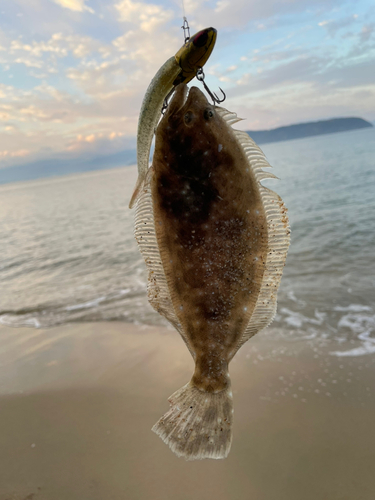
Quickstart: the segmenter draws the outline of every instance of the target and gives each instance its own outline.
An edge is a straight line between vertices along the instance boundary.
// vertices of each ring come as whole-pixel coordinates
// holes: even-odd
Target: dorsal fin
[[[145,180],[139,191],[140,192],[136,207],[134,234],[148,268],[148,299],[153,308],[160,314],[164,316],[176,329],[181,335],[194,359],[194,356],[187,337],[178,319],[174,309],[161,259],[159,248],[156,237],[152,198],[150,185],[153,173],[152,166],[148,172]]]
[[[276,177],[261,169],[271,167],[261,149],[246,132],[232,129],[238,143],[243,150],[247,158],[248,166],[252,171],[257,179],[267,220],[268,240],[268,249],[261,289],[251,318],[237,346],[236,350],[259,331],[269,325],[275,316],[277,303],[277,293],[286,259],[287,251],[289,246],[290,234],[289,221],[287,215],[287,210],[281,198],[274,192],[260,183],[263,178]],[[230,113],[224,108],[216,107],[215,109],[226,122],[233,121],[235,113]]]

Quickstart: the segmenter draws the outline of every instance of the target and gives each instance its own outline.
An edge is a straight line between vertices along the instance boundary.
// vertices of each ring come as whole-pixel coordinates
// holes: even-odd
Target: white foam
[[[42,326],[38,319],[34,317],[28,317],[17,315],[5,314],[0,316],[0,324],[3,324],[4,326],[21,327],[30,327],[39,328]]]
[[[306,302],[302,301],[304,300],[297,299],[293,290],[289,290],[287,293],[287,295],[288,299],[302,306],[306,306]]]
[[[41,326],[41,325],[38,319],[33,317],[31,318],[27,318],[29,319],[24,320],[23,324],[26,326],[31,326],[36,328],[40,328]]]
[[[298,316],[298,312],[297,314],[289,316],[290,317],[285,318],[285,322],[291,326],[300,327],[302,327],[303,323],[303,320]]]
[[[362,314],[353,314],[349,313],[341,317],[338,324],[338,327],[346,327],[352,330],[354,333],[359,334],[366,332],[368,329],[375,328],[375,315],[371,316]]]
[[[287,317],[283,318],[285,322],[291,326],[294,326],[298,328],[302,327],[304,323],[317,325],[319,326],[323,324],[326,314],[315,309],[315,318],[310,318],[305,316],[301,313],[293,311],[287,308],[282,308],[280,312],[283,314],[287,315]]]
[[[89,308],[97,306],[103,301],[107,298],[104,296],[87,302],[70,306],[68,306],[64,309],[67,311],[72,311],[82,309]]]
[[[333,310],[336,311],[350,312],[354,312],[371,311],[371,307],[359,304],[352,304],[350,305],[345,307],[341,306],[335,306]]]
[[[9,325],[8,319],[8,315],[4,315],[0,316],[0,324],[7,325],[5,326]]]
[[[346,351],[333,351],[329,353],[330,355],[340,357],[350,357],[361,356],[375,353],[375,343],[371,342],[364,342],[362,346]]]
[[[368,312],[373,310],[368,305],[355,304],[351,304],[347,306],[335,306],[334,310],[341,313],[337,319],[337,323],[336,327],[331,325],[329,319],[333,319],[328,313],[315,310],[314,317],[310,317],[301,313],[284,307],[279,310],[278,321],[282,321],[290,327],[289,334],[290,340],[306,340],[317,338],[325,342],[335,342],[337,346],[341,346],[343,350],[332,350],[329,355],[340,357],[348,357],[368,355],[375,353],[375,315]],[[290,292],[288,298],[296,302],[297,300],[292,291]],[[351,344],[350,349],[347,348],[349,339]]]
[[[357,338],[361,345],[353,349],[342,351],[334,351],[330,352],[331,355],[341,357],[346,357],[361,356],[375,353],[375,338],[371,337],[372,332],[375,330],[375,315],[371,316],[371,315],[349,313],[343,316],[340,320],[338,324],[339,327],[344,327],[348,328],[357,335]]]

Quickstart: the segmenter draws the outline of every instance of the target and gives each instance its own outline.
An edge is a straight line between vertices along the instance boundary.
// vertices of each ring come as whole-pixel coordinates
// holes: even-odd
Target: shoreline
[[[373,500],[375,493],[373,478],[375,466],[375,432],[372,427],[375,404],[375,357],[338,358],[331,356],[326,346],[311,341],[289,342],[266,332],[257,335],[242,347],[230,365],[235,410],[234,439],[229,457],[222,461],[187,462],[174,456],[167,446],[149,429],[168,408],[167,398],[190,379],[193,372],[193,360],[179,335],[170,329],[142,325],[103,322],[71,324],[45,329],[16,328],[0,326],[0,413],[1,425],[0,500],[45,500],[142,499],[163,500],[202,499],[313,500]]]

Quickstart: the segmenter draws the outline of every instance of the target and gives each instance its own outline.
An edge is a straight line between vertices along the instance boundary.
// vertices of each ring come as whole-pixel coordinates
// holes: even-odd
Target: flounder
[[[237,115],[223,108],[210,105],[203,93],[193,86],[187,96],[187,85],[178,86],[166,113],[158,125],[152,165],[147,174],[136,208],[135,235],[149,272],[148,297],[151,305],[175,327],[185,342],[195,362],[195,371],[190,382],[169,397],[171,408],[151,429],[162,438],[175,454],[190,460],[206,458],[224,458],[229,454],[232,438],[233,406],[228,364],[240,347],[249,339],[273,320],[276,310],[277,292],[286,258],[290,230],[285,206],[278,195],[261,184],[262,179],[275,176],[263,171],[262,167],[270,167],[262,151],[246,133],[234,130],[231,125],[238,121]]]
[[[211,27],[202,30],[194,35],[181,47],[177,53],[166,61],[158,71],[152,80],[145,94],[142,104],[138,123],[137,140],[137,155],[138,177],[134,191],[128,207],[132,208],[136,200],[147,171],[149,167],[149,158],[151,145],[154,134],[154,130],[160,118],[161,111],[164,100],[173,90],[178,85],[182,83],[187,83],[195,77],[199,68],[202,68],[207,61],[213,50],[217,36],[217,30]]]

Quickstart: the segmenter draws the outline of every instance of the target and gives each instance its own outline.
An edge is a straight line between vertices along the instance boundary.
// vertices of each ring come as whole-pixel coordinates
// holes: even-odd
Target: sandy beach
[[[187,462],[174,456],[167,446],[149,429],[168,408],[167,397],[190,379],[193,367],[190,355],[178,335],[169,329],[113,322],[73,324],[47,329],[0,328],[0,450],[0,500],[94,500],[98,499],[161,500],[245,499],[268,500],[368,500],[375,499],[375,395],[375,361],[373,356],[342,358],[331,356],[328,347],[308,342],[292,343],[287,340],[275,340],[275,335],[264,333],[260,334],[243,347],[231,365],[235,410],[234,438],[229,458],[223,461]]]

